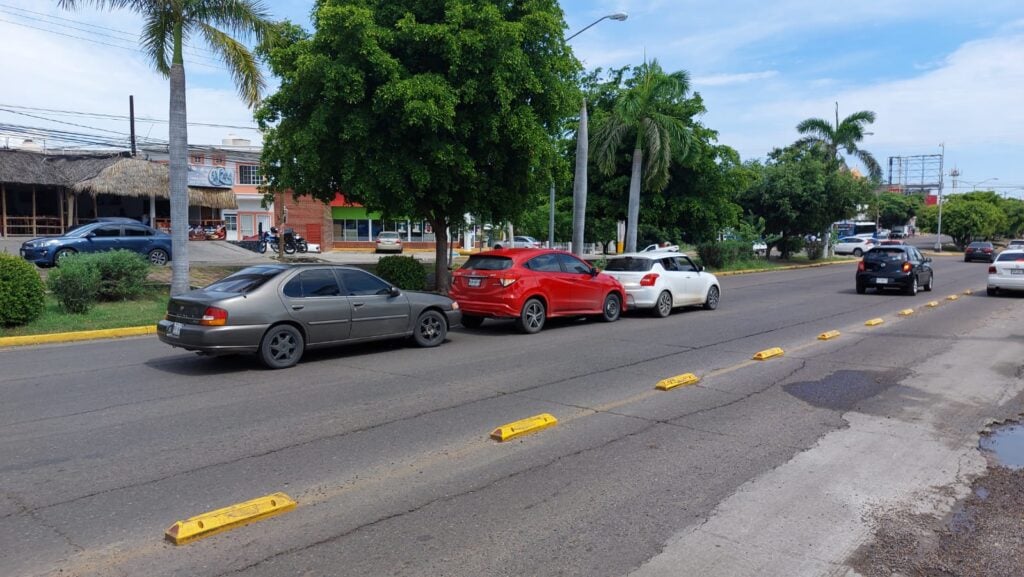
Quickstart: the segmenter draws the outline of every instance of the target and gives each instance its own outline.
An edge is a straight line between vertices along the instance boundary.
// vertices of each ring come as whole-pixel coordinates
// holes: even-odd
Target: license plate
[[[181,329],[183,325],[179,322],[172,323],[167,332],[168,336],[175,337],[179,337]]]
[[[481,286],[481,283],[482,279],[480,278],[469,278],[468,281],[468,286],[471,287],[477,287]]]
[[[1019,275],[1024,274],[1024,269],[1010,269],[1011,276],[1012,275]]]
[[[876,284],[888,284],[889,280],[888,278],[876,278],[875,281]]]

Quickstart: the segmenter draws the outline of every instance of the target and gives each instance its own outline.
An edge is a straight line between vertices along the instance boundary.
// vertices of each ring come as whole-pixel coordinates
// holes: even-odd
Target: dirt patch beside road
[[[890,577],[894,575],[910,577],[1018,577],[1024,574],[1024,471],[991,465],[984,474],[972,483],[970,496],[960,502],[950,515],[941,519],[904,510],[894,510],[877,513],[872,520],[875,527],[874,540],[861,547],[851,559],[850,565],[865,577]]]

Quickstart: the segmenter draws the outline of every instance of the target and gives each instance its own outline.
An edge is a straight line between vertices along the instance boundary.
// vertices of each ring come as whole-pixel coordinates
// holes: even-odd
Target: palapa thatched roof
[[[71,187],[74,191],[125,196],[169,198],[169,167],[165,164],[130,158],[122,158],[102,170],[94,177],[76,183]],[[223,209],[233,209],[238,207],[233,191],[229,189],[194,187],[189,187],[189,205]]]
[[[118,154],[88,155],[60,155],[9,149],[0,149],[0,183],[29,185],[70,187],[77,182],[94,177],[104,169],[123,157]]]

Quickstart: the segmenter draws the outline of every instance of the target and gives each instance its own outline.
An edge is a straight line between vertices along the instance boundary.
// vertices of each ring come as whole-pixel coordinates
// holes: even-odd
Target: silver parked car
[[[356,267],[326,264],[271,264],[245,268],[208,286],[169,299],[166,317],[157,324],[157,338],[169,345],[205,354],[255,353],[267,367],[275,369],[290,367],[298,362],[306,349],[390,338],[411,338],[420,347],[435,347],[445,340],[449,327],[461,323],[461,312],[456,301],[441,295],[400,290],[382,279]]]

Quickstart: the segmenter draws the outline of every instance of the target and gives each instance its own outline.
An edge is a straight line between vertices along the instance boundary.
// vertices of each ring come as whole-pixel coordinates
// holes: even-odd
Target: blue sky
[[[1024,7],[1019,0],[954,1],[948,0],[863,0],[855,4],[816,0],[724,0],[717,2],[689,0],[564,0],[568,35],[608,13],[624,11],[630,15],[626,22],[604,21],[572,40],[574,52],[589,68],[631,65],[656,57],[666,70],[686,70],[708,109],[702,123],[720,133],[720,142],[737,149],[744,159],[763,158],[772,148],[796,141],[795,124],[808,117],[833,118],[837,101],[841,117],[858,110],[873,110],[879,117],[863,144],[885,168],[889,156],[939,154],[944,142],[946,171],[959,169],[958,192],[978,184],[1019,198],[1024,197]],[[124,121],[35,110],[42,109],[126,115],[128,94],[135,94],[137,115],[152,121],[139,123],[139,135],[166,139],[167,82],[152,71],[131,39],[139,27],[137,18],[126,12],[100,13],[90,8],[61,13],[50,0],[0,0],[0,146],[4,141],[4,123],[89,132],[86,128],[52,123],[58,120],[116,132],[127,132]],[[222,126],[190,126],[190,141],[196,144],[217,143],[229,132],[258,141],[250,115],[208,53],[196,51],[188,71],[190,121]],[[308,27],[313,0],[273,0],[266,2],[274,18],[288,18]],[[951,193],[952,183],[947,176],[944,192]]]

